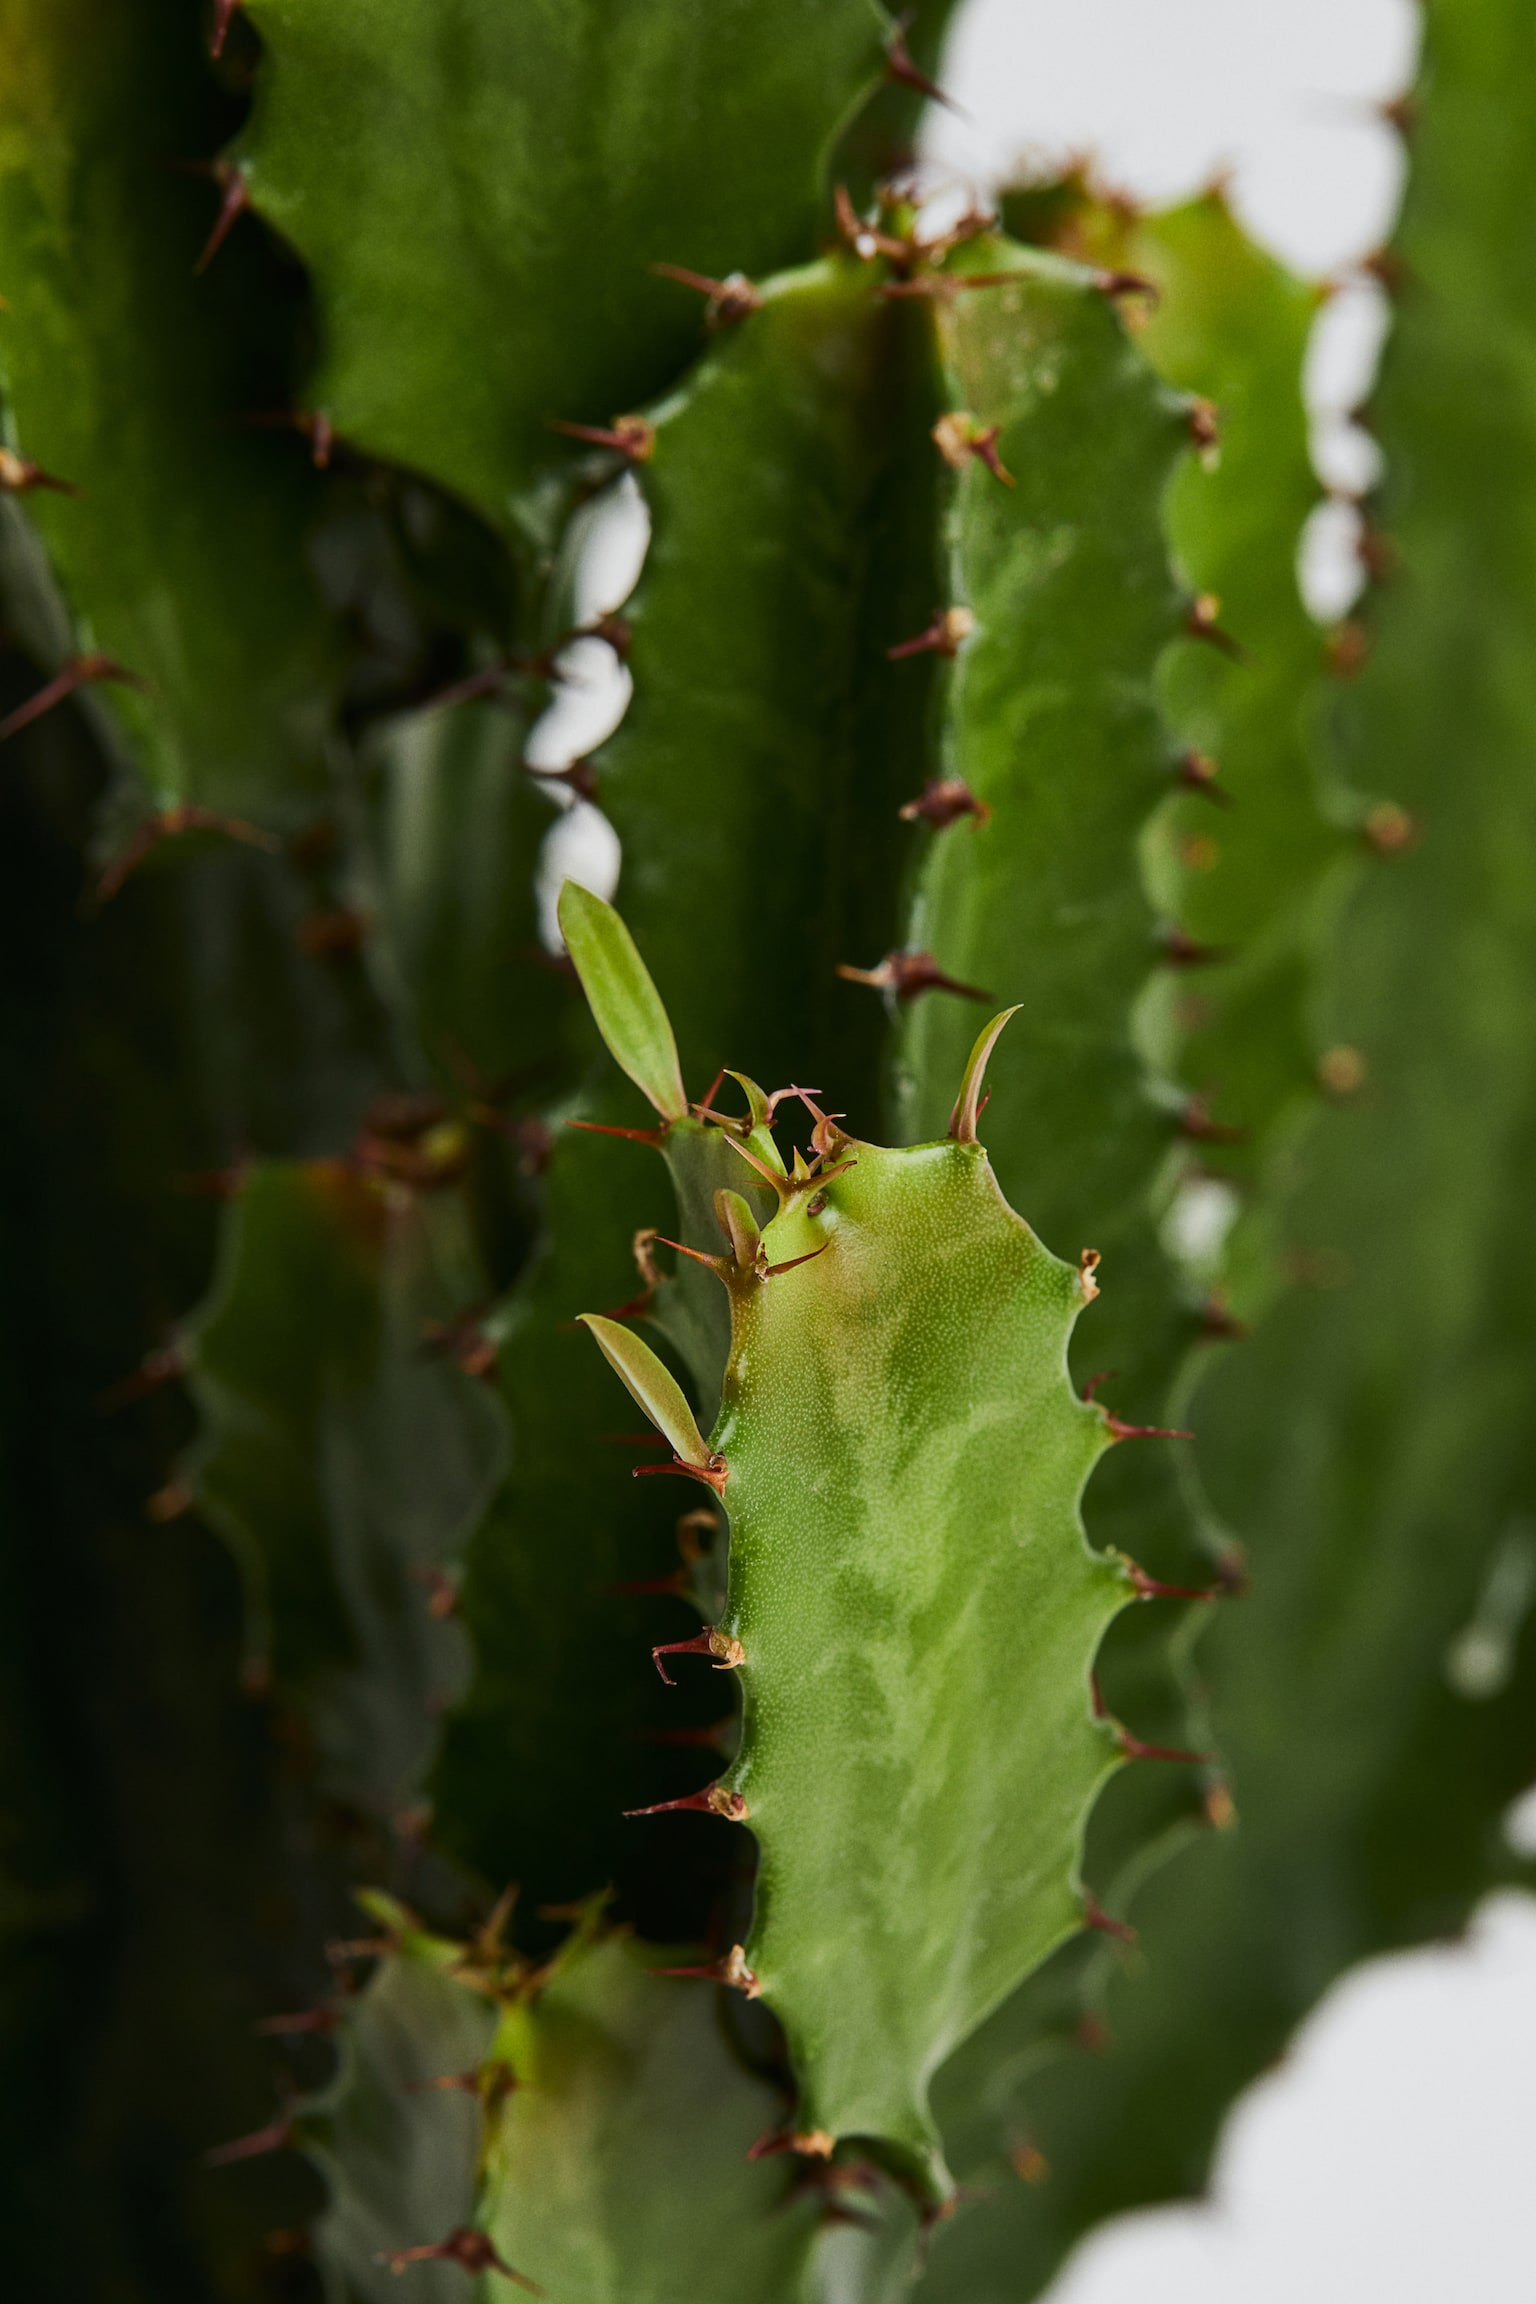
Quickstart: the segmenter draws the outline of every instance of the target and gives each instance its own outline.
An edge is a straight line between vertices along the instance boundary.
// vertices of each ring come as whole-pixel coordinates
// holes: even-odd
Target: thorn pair
[[[739,1640],[716,1627],[705,1627],[699,1634],[686,1640],[654,1645],[651,1652],[660,1677],[669,1686],[676,1685],[661,1660],[663,1656],[678,1654],[700,1654],[712,1657],[716,1670],[733,1670],[741,1667],[746,1661],[745,1652]]]
[[[961,777],[929,778],[919,797],[903,804],[898,811],[899,819],[905,822],[925,821],[939,831],[965,816],[971,816],[978,825],[988,822],[993,813],[991,805],[978,798]]]
[[[969,411],[951,411],[940,417],[932,429],[931,436],[945,462],[953,469],[962,472],[973,459],[981,462],[996,479],[1010,488],[1016,486],[1016,479],[1003,465],[998,445],[1002,425],[982,426]]]
[[[860,969],[847,964],[838,964],[836,973],[844,980],[882,990],[902,1005],[929,990],[940,990],[985,1003],[992,999],[991,993],[952,979],[940,969],[933,955],[927,952],[892,951],[873,969]]]
[[[719,1784],[715,1784],[683,1797],[623,1812],[626,1817],[637,1817],[669,1812],[693,1811],[712,1814],[734,1822],[744,1822],[750,1814],[748,1804],[740,1794]]]
[[[16,495],[42,489],[77,497],[82,492],[75,485],[45,471],[29,459],[8,448],[0,447],[0,489]]]
[[[550,418],[550,428],[566,436],[620,454],[632,465],[648,462],[654,454],[656,442],[655,426],[637,414],[615,417],[610,427],[598,426]]]
[[[962,606],[953,606],[939,612],[925,629],[913,637],[888,647],[886,653],[888,661],[897,662],[930,652],[952,659],[958,655],[961,645],[975,631],[976,620],[972,611]]]
[[[711,1963],[651,1969],[650,1974],[661,1976],[706,1979],[740,1990],[748,2000],[760,1997],[759,1979],[746,1963],[743,1946],[737,1942],[721,1959]]]
[[[0,744],[37,720],[85,686],[108,681],[127,686],[141,693],[151,693],[151,684],[101,652],[90,652],[72,660],[30,698],[0,721]]]
[[[502,2258],[487,2234],[467,2227],[459,2227],[441,2242],[378,2253],[374,2260],[396,2274],[401,2274],[414,2263],[434,2261],[454,2262],[473,2275],[494,2271],[530,2293],[541,2296],[546,2292],[529,2277],[515,2270]]]
[[[737,324],[762,307],[763,295],[748,277],[738,270],[719,280],[672,263],[656,262],[649,267],[653,274],[670,279],[706,295],[705,324],[708,329]]]

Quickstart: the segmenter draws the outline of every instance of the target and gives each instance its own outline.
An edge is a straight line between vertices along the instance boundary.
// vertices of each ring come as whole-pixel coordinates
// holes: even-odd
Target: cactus
[[[302,2252],[338,2297],[541,2288],[560,2304],[892,2304],[908,2293],[1023,2300],[1096,2216],[1199,2186],[1222,2111],[1348,1961],[1455,1926],[1494,1876],[1499,1809],[1530,1775],[1524,987],[1530,973],[1518,241],[1527,76],[1510,0],[1434,0],[1378,424],[1388,464],[1361,616],[1325,640],[1295,597],[1294,545],[1313,501],[1298,383],[1313,295],[1247,246],[1218,194],[1148,219],[1073,176],[933,232],[906,164],[948,7],[896,24],[869,0],[538,10],[518,0],[132,0],[105,29],[17,0],[0,151],[0,723],[10,876],[7,1496],[4,1888],[8,2245],[38,2297],[275,2297]],[[633,702],[591,759],[525,775],[530,732],[587,639],[626,662]],[[547,950],[550,800],[596,803],[622,849],[618,910],[569,885]],[[644,500],[652,540],[633,598],[595,621],[581,605],[580,542],[612,493]]]

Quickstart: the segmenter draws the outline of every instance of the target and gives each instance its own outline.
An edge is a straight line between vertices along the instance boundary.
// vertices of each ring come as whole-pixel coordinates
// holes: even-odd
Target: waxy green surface
[[[1314,1013],[1315,1046],[1353,1045],[1367,1066],[1358,1095],[1320,1117],[1278,1177],[1273,1220],[1294,1284],[1247,1344],[1215,1367],[1191,1406],[1212,1513],[1245,1543],[1252,1590],[1204,1634],[1199,1659],[1239,1818],[1164,1869],[1132,1906],[1145,1964],[1108,1993],[1108,2050],[1026,2080],[1006,2109],[1051,2164],[1047,2183],[1007,2189],[937,2240],[925,2290],[979,2304],[1037,2293],[1081,2230],[1105,2214],[1200,2187],[1222,2113],[1344,1967],[1364,1956],[1458,1928],[1486,1886],[1517,1871],[1498,1820],[1533,1771],[1531,1619],[1497,1601],[1533,1498],[1529,1225],[1524,1211],[1536,1116],[1528,1021],[1536,963],[1533,883],[1530,478],[1528,351],[1505,317],[1532,293],[1530,247],[1507,223],[1529,195],[1533,83],[1523,14],[1444,2],[1429,10],[1391,343],[1371,411],[1389,474],[1377,510],[1397,555],[1393,575],[1366,603],[1371,661],[1333,705],[1326,755],[1345,811],[1389,799],[1416,818],[1418,844],[1392,858],[1368,858],[1332,936]],[[1492,1637],[1479,1673],[1465,1667],[1472,1628]]]
[[[703,299],[649,269],[665,261],[711,276],[764,273],[810,254],[823,216],[825,155],[840,125],[882,80],[884,13],[864,0],[565,0],[249,0],[248,13],[264,42],[255,116],[237,145],[255,203],[302,255],[319,297],[322,356],[309,390],[349,441],[438,478],[503,526],[556,446],[551,418],[602,425],[662,388],[699,349]]]
[[[309,812],[326,779],[323,747],[339,672],[338,650],[308,555],[325,488],[297,434],[252,428],[241,419],[285,405],[291,308],[246,225],[198,278],[193,269],[218,213],[219,189],[178,163],[203,164],[229,130],[230,108],[208,78],[200,10],[176,0],[148,0],[104,14],[85,0],[13,0],[0,31],[0,374],[8,444],[81,493],[29,492],[25,509],[45,541],[76,623],[75,650],[102,650],[148,685],[143,693],[112,683],[96,690],[107,718],[158,803],[194,802],[285,826]]]
[[[942,2057],[1082,1918],[1074,1874],[1086,1808],[1118,1755],[1110,1731],[1092,1718],[1088,1674],[1101,1632],[1128,1596],[1119,1568],[1088,1554],[1077,1510],[1082,1486],[1108,1441],[1102,1412],[1073,1398],[1065,1373],[1066,1342],[1084,1299],[1079,1271],[1051,1256],[1007,1205],[979,1146],[944,1143],[895,1151],[850,1144],[848,1172],[794,1200],[763,1234],[775,1264],[826,1246],[813,1262],[735,1291],[733,1352],[714,1444],[729,1464],[730,1586],[723,1627],[745,1647],[743,1749],[724,1780],[747,1800],[762,1856],[748,1962],[788,2034],[800,2085],[799,2130],[874,2136],[903,2146],[942,2185],[926,2083]]]

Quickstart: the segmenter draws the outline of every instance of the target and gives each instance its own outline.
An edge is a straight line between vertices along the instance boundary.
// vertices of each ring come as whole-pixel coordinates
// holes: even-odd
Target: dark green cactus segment
[[[639,477],[654,521],[648,565],[629,605],[634,701],[619,731],[597,756],[601,799],[624,842],[624,912],[666,992],[687,1076],[705,1085],[723,1062],[770,1082],[833,1079],[855,1125],[877,1125],[882,1018],[868,996],[835,974],[898,941],[898,884],[909,840],[897,814],[928,776],[932,656],[893,666],[885,653],[930,622],[939,580],[935,530],[941,465],[928,436],[938,411],[930,313],[875,297],[869,268],[841,259],[766,284],[763,307],[715,344],[682,393],[656,411],[656,452]],[[700,928],[728,905],[733,929],[706,971],[694,966]]]
[[[76,625],[71,645],[43,667],[51,677],[95,657],[134,677],[91,680],[111,724],[155,799],[282,822],[307,812],[324,780],[323,742],[339,670],[335,641],[306,554],[324,490],[301,437],[239,422],[286,405],[289,313],[258,238],[238,230],[202,279],[193,272],[229,181],[206,180],[232,111],[208,78],[198,10],[167,0],[105,18],[82,0],[17,0],[0,38],[4,161],[0,168],[0,255],[8,307],[0,317],[0,375],[14,478],[52,557]]]
[[[1529,301],[1531,251],[1506,222],[1529,199],[1536,94],[1521,11],[1431,8],[1405,215],[1393,251],[1398,317],[1372,410],[1388,473],[1375,514],[1392,541],[1394,572],[1367,601],[1370,661],[1333,704],[1327,754],[1345,815],[1390,803],[1414,828],[1392,854],[1365,854],[1329,942],[1313,1047],[1358,1050],[1361,1082],[1293,1150],[1273,1219],[1293,1286],[1243,1348],[1213,1368],[1192,1409],[1213,1510],[1246,1545],[1252,1594],[1205,1633],[1199,1655],[1241,1828],[1209,1839],[1158,1875],[1134,1908],[1146,1965],[1109,1995],[1112,2049],[1026,2085],[1014,2109],[1051,2164],[1051,2182],[1007,2198],[939,2240],[928,2279],[934,2294],[1002,2302],[1041,2286],[1074,2238],[1099,2215],[1199,2186],[1222,2112],[1346,1963],[1454,1928],[1504,1869],[1498,1819],[1534,1771],[1531,1623],[1506,1624],[1490,1678],[1465,1673],[1463,1642],[1533,1498],[1528,1186],[1536,1112],[1527,1024],[1536,976],[1529,887],[1536,837],[1528,757],[1536,698],[1526,637],[1533,612],[1525,520],[1536,450],[1508,308]]]
[[[479,2220],[505,2262],[570,2304],[622,2296],[624,2303],[775,2304],[794,2294],[816,2241],[821,2205],[814,2185],[796,2186],[782,2158],[749,2159],[750,2148],[776,2128],[782,2104],[773,2088],[744,2069],[724,2034],[713,1995],[688,1982],[647,1974],[678,1956],[611,1936],[575,1941],[535,1999],[508,2006],[493,2048],[517,2077],[490,2124]]]
[[[377,0],[251,0],[247,11],[265,43],[255,116],[238,149],[256,205],[298,248],[317,286],[324,352],[311,391],[344,435],[371,452],[431,474],[504,525],[552,448],[551,417],[600,426],[658,391],[699,346],[703,299],[649,269],[667,262],[711,278],[763,274],[811,253],[823,209],[822,160],[841,123],[881,74],[883,14],[868,0],[626,1],[626,5],[513,10],[488,0],[413,0],[404,8]]]
[[[428,1758],[438,1711],[461,1688],[467,1666],[462,1633],[451,1620],[457,1553],[503,1472],[506,1436],[497,1403],[451,1353],[451,1323],[475,1293],[475,1268],[455,1195],[418,1193],[340,1163],[270,1164],[253,1169],[239,1190],[213,1295],[185,1341],[189,1378],[204,1432],[192,1476],[200,1511],[232,1546],[248,1587],[249,1668],[306,1717],[321,1792],[382,1823],[400,1819]]]
[[[324,2178],[330,2195],[313,2235],[316,2254],[332,2289],[350,2304],[379,2304],[398,2293],[391,2252],[441,2240],[473,2225],[485,2098],[501,2071],[489,2056],[498,2020],[496,2000],[465,1961],[466,1946],[432,1936],[388,1898],[366,1898],[372,1924],[386,1930],[384,1953],[362,1990],[341,2005],[335,2034],[339,2065],[330,2086],[302,2106],[295,2133]],[[434,2304],[450,2304],[464,2293],[464,2271],[450,2261],[427,2259],[412,2267],[413,2291]]]
[[[1175,1113],[1154,1103],[1134,1033],[1134,1006],[1160,959],[1157,924],[1143,889],[1138,847],[1147,817],[1166,790],[1175,752],[1156,699],[1159,658],[1181,631],[1186,607],[1169,567],[1162,500],[1189,441],[1186,409],[1140,358],[1110,299],[1082,269],[984,237],[959,252],[953,268],[1008,280],[955,293],[939,305],[939,332],[960,465],[947,524],[949,601],[972,617],[948,690],[941,767],[993,814],[934,831],[918,872],[906,939],[959,981],[1023,1006],[991,1065],[986,1135],[1002,1184],[1053,1242],[1102,1252],[1105,1292],[1074,1347],[1081,1371],[1117,1369],[1114,1406],[1136,1422],[1163,1423],[1164,1385],[1189,1325],[1155,1232],[1154,1189],[1175,1138]],[[1110,1466],[1092,1504],[1095,1541],[1118,1544],[1172,1581],[1203,1581],[1183,1544],[1170,1464],[1145,1450],[1138,1461]],[[907,1007],[897,1059],[896,1108],[904,1136],[928,1136],[944,1126],[974,1024],[963,1003],[932,993]],[[963,441],[994,426],[1005,485]]]

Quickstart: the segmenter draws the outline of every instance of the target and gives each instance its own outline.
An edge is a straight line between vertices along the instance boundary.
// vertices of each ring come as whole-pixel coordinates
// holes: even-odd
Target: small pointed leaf
[[[654,1352],[644,1342],[615,1321],[600,1315],[588,1314],[579,1316],[642,1410],[669,1441],[680,1459],[701,1469],[709,1465],[710,1452],[680,1386]]]
[[[557,906],[560,929],[603,1038],[616,1061],[667,1123],[687,1118],[688,1104],[681,1077],[674,1034],[657,990],[622,919],[610,905],[574,881],[566,881]]]

